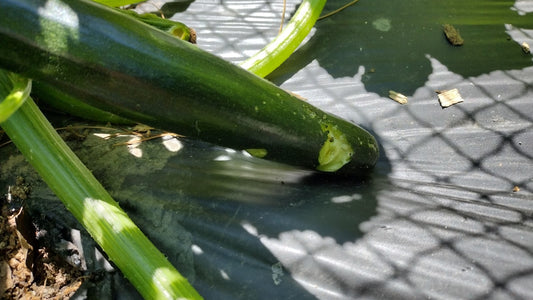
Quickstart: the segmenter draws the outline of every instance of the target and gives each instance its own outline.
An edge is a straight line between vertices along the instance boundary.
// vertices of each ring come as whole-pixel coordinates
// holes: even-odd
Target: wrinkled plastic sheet
[[[267,79],[308,99],[310,103],[370,130],[380,142],[380,160],[369,179],[362,181],[341,179],[249,157],[241,152],[187,139],[146,141],[137,147],[113,147],[113,143],[91,135],[73,148],[132,218],[207,299],[527,299],[533,295],[533,59],[519,47],[523,41],[533,46],[533,1],[465,1],[406,1],[363,0],[340,13],[319,22],[306,43],[284,64]],[[236,63],[255,53],[277,34],[283,1],[198,1],[153,2],[154,5],[197,30],[199,47]],[[36,185],[29,201],[32,208],[67,228],[80,226],[65,217],[62,206],[45,187]],[[139,297],[116,272],[102,284],[90,286],[79,297],[113,296],[119,298]],[[35,178],[13,150],[3,149],[1,160],[9,167],[0,175],[0,184],[7,186],[17,172]],[[446,90],[457,88],[465,101],[442,110],[434,90]],[[441,30],[444,23],[456,25],[466,42],[461,48],[449,45]],[[408,104],[402,105],[387,97],[390,89],[408,96]],[[97,266],[98,259],[88,245],[84,247],[87,265]],[[328,1],[325,12],[340,7],[345,1]],[[288,1],[287,19],[299,1]],[[152,4],[142,4],[137,10],[154,11]]]

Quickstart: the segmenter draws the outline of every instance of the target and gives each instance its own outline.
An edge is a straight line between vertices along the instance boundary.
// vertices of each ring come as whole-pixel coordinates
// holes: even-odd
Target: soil
[[[25,212],[23,208],[14,209],[6,201],[2,200],[0,220],[0,299],[68,299],[76,292],[85,279],[81,271],[71,266],[59,255],[50,250],[37,239],[38,232],[33,225],[30,217]],[[8,194],[5,199],[16,196]]]

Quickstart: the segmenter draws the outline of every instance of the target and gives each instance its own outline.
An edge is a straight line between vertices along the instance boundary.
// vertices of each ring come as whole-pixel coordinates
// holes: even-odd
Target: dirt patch
[[[77,291],[84,279],[82,272],[68,264],[63,258],[39,243],[36,237],[37,233],[29,215],[25,213],[23,208],[14,208],[6,201],[2,201],[0,220],[0,299],[68,299]],[[13,197],[9,193],[6,197]]]

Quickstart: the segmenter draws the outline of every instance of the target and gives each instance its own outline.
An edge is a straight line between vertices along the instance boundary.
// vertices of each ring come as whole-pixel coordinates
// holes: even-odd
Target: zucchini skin
[[[113,10],[90,1],[32,0],[0,0],[0,66],[53,86],[97,108],[105,110],[124,118],[234,149],[266,149],[264,158],[293,165],[330,172],[363,175],[375,165],[379,154],[377,143],[373,136],[360,127],[322,111],[243,69],[196,47]],[[342,140],[348,144],[336,149],[351,149],[339,167],[325,168],[318,158],[324,154],[323,146],[333,139],[328,128],[342,134]]]
[[[81,117],[90,120],[105,123],[132,125],[136,123],[103,110],[99,109],[87,104],[52,86],[40,82],[32,81],[32,94],[36,95],[40,101],[40,104],[48,108],[75,116]]]

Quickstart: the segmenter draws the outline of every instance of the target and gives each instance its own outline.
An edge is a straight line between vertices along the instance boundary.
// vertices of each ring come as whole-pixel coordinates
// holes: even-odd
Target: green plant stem
[[[309,33],[319,17],[327,0],[303,0],[298,9],[287,25],[277,37],[260,51],[240,64],[240,66],[261,77],[265,77],[282,64],[297,48]]]
[[[147,0],[92,0],[95,2],[99,3],[112,7],[117,7],[124,6],[137,3],[144,2]]]
[[[31,89],[31,83],[26,79],[13,73],[8,73],[4,76],[0,76],[0,90],[6,91],[0,100],[5,97],[5,101],[0,101],[0,123],[8,119],[24,102],[28,97],[30,93]]]
[[[201,299],[201,297],[188,282],[170,263],[165,257],[147,238],[113,199],[55,131],[30,97],[27,98],[23,105],[0,125],[13,142],[52,190],[101,247],[109,257],[137,289],[145,299]],[[11,90],[7,90],[3,84],[0,88],[0,100],[9,101],[5,97],[11,94]],[[7,76],[7,72],[0,69],[0,76]]]
[[[191,28],[180,22],[162,18],[156,15],[151,13],[147,13],[139,14],[132,10],[116,9],[120,12],[130,16],[140,21],[156,28],[160,30],[164,31],[177,38],[186,41],[193,43],[196,43],[196,32]]]

